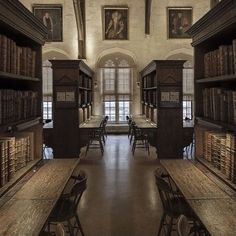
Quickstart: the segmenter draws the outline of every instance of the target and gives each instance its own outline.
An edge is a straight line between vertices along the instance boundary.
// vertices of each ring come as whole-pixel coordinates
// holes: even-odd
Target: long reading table
[[[212,236],[222,236],[224,235],[231,236],[235,235],[236,229],[236,201],[199,169],[192,161],[186,160],[160,160],[161,163],[180,190],[190,206]]]
[[[9,198],[0,208],[0,235],[11,236],[17,236],[21,235],[28,236],[38,235],[46,222],[49,215],[63,191],[68,181],[79,161],[78,159],[56,159],[52,160],[49,160],[34,173],[26,183],[21,186],[17,192],[13,195],[7,193],[1,198]]]

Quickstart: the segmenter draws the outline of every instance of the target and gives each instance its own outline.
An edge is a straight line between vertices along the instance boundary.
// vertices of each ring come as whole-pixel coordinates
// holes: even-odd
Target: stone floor
[[[155,156],[155,149],[151,150],[150,157],[144,149],[136,149],[137,151],[133,157],[127,135],[109,135],[106,142],[104,155],[102,156],[99,149],[89,151],[86,157],[82,157],[79,168],[85,170],[88,176],[88,186],[80,202],[79,214],[86,236],[149,236],[156,235],[158,230],[160,219],[162,212],[162,207],[155,184],[153,173],[159,163]]]

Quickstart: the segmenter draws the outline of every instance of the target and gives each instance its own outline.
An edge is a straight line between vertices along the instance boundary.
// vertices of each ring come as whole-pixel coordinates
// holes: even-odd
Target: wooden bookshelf
[[[1,112],[0,116],[1,170],[1,183],[0,194],[1,196],[10,188],[31,169],[42,159],[42,100],[42,46],[45,41],[47,31],[44,25],[27,9],[18,1],[5,0],[0,2],[0,59],[1,63],[0,68],[0,108]],[[19,149],[23,149],[23,146],[27,148],[28,154],[19,154]],[[19,167],[19,158],[23,160]]]
[[[182,158],[183,152],[183,133],[182,102],[182,74],[184,61],[180,60],[155,60],[149,64],[140,72],[141,78],[140,89],[142,114],[148,119],[155,123],[156,127],[153,134],[150,134],[150,143],[155,146],[157,150],[158,158]]]
[[[92,83],[93,71],[81,60],[51,60],[53,71],[53,102],[54,106],[53,113],[53,140],[54,158],[74,158],[79,157],[81,145],[79,125],[91,117],[92,103]]]
[[[225,181],[230,186],[235,189],[236,179],[236,157],[235,152],[236,148],[235,143],[236,121],[236,99],[235,101],[236,88],[236,1],[232,0],[224,0],[219,3],[191,27],[188,32],[193,38],[195,68],[194,72],[195,82],[195,112],[197,119],[195,130],[195,138],[196,144],[195,153],[195,157],[217,176]]]

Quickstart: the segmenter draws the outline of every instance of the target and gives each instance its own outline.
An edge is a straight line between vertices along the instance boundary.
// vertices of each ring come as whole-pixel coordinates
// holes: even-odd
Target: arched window
[[[109,117],[109,122],[116,123],[121,123],[126,122],[126,116],[131,114],[131,98],[132,76],[132,67],[126,59],[118,57],[114,57],[106,60],[103,65],[102,71],[103,93],[104,115]]]
[[[193,110],[194,92],[194,79],[192,62],[191,61],[187,61],[184,63],[183,76],[183,119],[188,119],[192,120],[193,118]]]
[[[51,64],[47,59],[43,64],[43,118],[44,120],[48,119],[52,119],[52,96],[53,92],[52,87],[52,71]]]

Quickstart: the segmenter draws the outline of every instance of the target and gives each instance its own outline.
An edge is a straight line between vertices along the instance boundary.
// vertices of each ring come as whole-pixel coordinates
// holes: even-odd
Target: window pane
[[[183,119],[188,118],[188,119],[192,119],[192,101],[183,101]]]
[[[118,93],[130,93],[130,68],[121,68],[123,69],[118,69]]]
[[[187,69],[183,69],[183,94],[193,94],[194,92],[194,82],[193,69],[191,68],[185,68]]]
[[[47,96],[43,98],[44,102],[43,100],[43,119],[52,119],[52,97],[49,97]]]
[[[114,92],[115,90],[115,69],[111,68],[107,68],[103,70],[104,86],[104,92]]]
[[[129,115],[130,115],[130,103],[126,101],[119,101],[119,122],[125,122],[126,120],[126,116]]]

